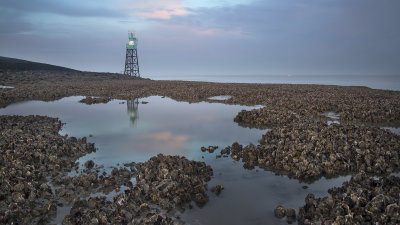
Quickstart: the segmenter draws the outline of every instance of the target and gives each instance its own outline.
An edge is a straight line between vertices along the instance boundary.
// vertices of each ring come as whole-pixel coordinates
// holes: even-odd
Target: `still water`
[[[204,102],[191,104],[157,96],[127,101],[114,100],[106,104],[87,105],[78,102],[82,97],[74,96],[51,102],[31,101],[14,104],[0,110],[0,115],[45,115],[58,118],[65,124],[60,134],[78,137],[88,136],[88,142],[94,142],[98,150],[79,159],[80,164],[92,158],[97,165],[103,165],[107,168],[129,162],[142,162],[159,153],[185,156],[189,159],[200,161],[204,161],[214,169],[214,175],[209,183],[209,187],[220,184],[226,187],[219,196],[209,192],[210,200],[203,208],[196,207],[183,213],[176,212],[181,218],[189,224],[286,224],[285,219],[278,219],[274,217],[273,210],[278,205],[295,208],[298,212],[298,207],[304,204],[304,198],[309,193],[313,193],[317,196],[326,196],[329,188],[341,185],[343,181],[348,180],[350,176],[327,180],[322,179],[312,184],[307,184],[282,176],[277,176],[272,172],[261,170],[247,170],[243,168],[241,162],[237,162],[229,158],[216,159],[216,154],[223,148],[237,141],[241,144],[246,145],[251,143],[256,144],[266,130],[253,129],[240,127],[233,120],[237,113],[244,109],[249,110],[255,108],[243,106]],[[200,152],[200,147],[210,145],[220,147],[214,154]],[[308,185],[308,189],[302,189],[304,185]]]

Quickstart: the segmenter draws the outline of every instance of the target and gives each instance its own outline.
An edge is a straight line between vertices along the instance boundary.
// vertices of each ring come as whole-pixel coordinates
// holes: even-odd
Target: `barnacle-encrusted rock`
[[[202,153],[203,152],[209,151],[207,152],[212,153],[216,150],[217,148],[218,150],[218,146],[208,146],[208,148],[207,148],[203,146],[201,148]]]
[[[306,123],[298,123],[274,128],[266,133],[262,138],[259,145],[249,145],[244,147],[237,143],[233,143],[231,147],[225,148],[222,152],[227,153],[231,152],[231,157],[236,160],[242,159],[245,168],[252,169],[256,166],[269,170],[287,174],[292,177],[304,180],[316,179],[322,176],[331,177],[346,173],[364,171],[371,174],[382,175],[388,174],[400,168],[400,136],[379,128],[375,127],[360,125],[333,124],[329,125],[321,121],[310,122]]]
[[[84,165],[85,165],[86,168],[91,169],[93,168],[95,164],[94,163],[92,160],[87,160],[89,161],[86,161]]]
[[[296,218],[296,210],[292,208],[287,208],[286,211],[286,215],[287,217]]]
[[[261,127],[270,128],[278,126],[281,126],[298,122],[303,118],[298,114],[286,108],[271,108],[265,107],[258,109],[254,109],[250,111],[244,110],[238,113],[234,119],[234,121],[239,123],[241,125],[247,127]]]
[[[135,174],[125,168],[114,168],[111,172],[110,176],[99,175],[96,171],[92,171],[75,176],[69,177],[71,176],[64,177],[60,179],[55,180],[54,183],[56,186],[56,191],[57,197],[62,199],[68,202],[74,198],[84,196],[88,196],[92,193],[102,192],[104,193],[108,193],[122,186],[132,187],[133,185],[130,180],[133,176]]]
[[[84,103],[89,105],[103,103],[107,103],[112,100],[110,99],[112,98],[104,97],[94,97],[88,96],[84,98],[79,101],[79,102]]]
[[[143,197],[157,201],[158,200],[168,200],[167,204],[161,207],[169,209],[193,200],[200,204],[204,204],[204,200],[208,199],[205,193],[206,186],[203,182],[209,180],[213,173],[211,167],[202,162],[190,161],[183,157],[175,156],[165,156],[160,153],[157,157],[153,157],[148,161],[137,165],[138,169],[136,178],[137,184],[135,188],[143,189],[145,196]],[[152,192],[148,192],[151,188]]]
[[[54,177],[69,172],[74,165],[75,160],[87,153],[95,151],[94,145],[86,142],[86,138],[78,139],[73,137],[69,138],[58,134],[62,124],[58,119],[41,116],[0,116],[0,178],[1,182],[0,195],[0,224],[45,224],[56,212],[57,198],[48,184],[48,177]]]
[[[223,189],[224,191],[224,186],[222,185],[217,185],[215,186],[210,189],[211,191],[212,192],[216,194],[217,195],[219,195],[220,194]]]
[[[342,186],[333,188],[328,191],[332,197],[316,198],[311,194],[306,197],[304,206],[300,208],[298,220],[300,224],[385,224],[400,224],[400,218],[399,202],[400,196],[400,178],[392,176],[378,179],[361,173],[351,178],[350,182],[344,182]]]
[[[286,214],[286,209],[282,206],[281,205],[277,206],[274,210],[274,213],[276,217],[281,218],[283,218]]]
[[[103,198],[90,198],[87,200],[76,201],[73,206],[71,212],[64,220],[63,224],[73,224],[89,222],[98,218],[98,214],[106,223],[117,224],[127,224],[132,222],[134,224],[150,224],[154,222],[161,224],[173,224],[172,218],[164,217],[157,214],[151,213],[159,208],[170,210],[178,208],[185,208],[186,204],[193,201],[200,205],[205,204],[208,200],[206,193],[207,186],[204,181],[208,181],[212,175],[212,169],[203,162],[190,161],[183,157],[175,156],[166,156],[159,154],[146,162],[136,164],[136,178],[137,184],[124,192],[113,197],[113,201],[108,201]]]

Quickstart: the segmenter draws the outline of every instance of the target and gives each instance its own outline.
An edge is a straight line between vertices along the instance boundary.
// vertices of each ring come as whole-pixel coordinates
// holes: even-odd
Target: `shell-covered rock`
[[[113,201],[108,201],[103,198],[91,198],[77,201],[73,204],[71,212],[63,221],[64,224],[91,223],[90,221],[94,220],[99,221],[99,224],[152,224],[151,222],[158,221],[157,224],[174,224],[171,218],[162,216],[157,213],[160,208],[166,211],[179,208],[184,209],[192,200],[200,206],[204,205],[208,200],[206,193],[207,186],[205,182],[209,180],[213,173],[211,167],[202,162],[190,161],[184,157],[176,156],[165,156],[160,154],[145,162],[136,164],[136,185],[130,188],[123,193],[114,196]],[[95,207],[87,207],[93,205]]]
[[[321,198],[316,198],[310,193],[305,200],[305,205],[300,208],[298,220],[300,224],[400,224],[400,218],[399,202],[400,196],[400,178],[393,176],[378,179],[364,174],[359,174],[351,178],[350,182],[344,182],[342,186],[330,189],[329,192],[332,196]]]
[[[329,125],[323,122],[316,121],[312,122],[303,123],[298,123],[280,127],[276,127],[266,133],[262,138],[259,145],[249,145],[244,147],[235,142],[231,147],[223,149],[222,153],[229,154],[231,151],[231,157],[235,160],[242,159],[245,168],[252,169],[256,166],[279,173],[283,173],[301,180],[312,180],[320,178],[321,176],[332,177],[347,173],[363,171],[371,174],[380,175],[386,175],[400,169],[400,136],[380,128],[376,127],[360,125],[338,124],[333,124]]]
[[[42,116],[0,116],[0,178],[1,182],[0,195],[0,224],[45,224],[56,213],[57,201],[55,194],[49,186],[47,177],[54,177],[67,172],[71,170],[76,159],[95,150],[94,145],[86,142],[86,138],[78,139],[59,135],[58,132],[62,126],[61,122],[56,119]]]

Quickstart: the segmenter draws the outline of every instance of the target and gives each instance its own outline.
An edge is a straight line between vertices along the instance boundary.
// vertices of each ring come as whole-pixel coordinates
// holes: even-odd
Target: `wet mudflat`
[[[278,205],[297,209],[304,204],[304,199],[310,192],[321,197],[326,195],[328,189],[334,186],[340,186],[343,181],[350,179],[349,176],[332,179],[323,178],[311,184],[303,183],[285,176],[277,176],[272,172],[259,169],[247,170],[243,168],[243,163],[235,161],[230,158],[216,158],[222,148],[230,145],[236,141],[243,145],[256,144],[267,130],[241,127],[232,120],[241,109],[250,110],[254,107],[248,107],[206,102],[191,104],[160,97],[152,97],[127,101],[116,100],[100,104],[88,105],[78,102],[84,97],[71,97],[52,102],[44,102],[38,101],[18,103],[0,110],[1,115],[25,115],[36,114],[57,117],[65,124],[60,133],[78,137],[87,136],[87,140],[94,143],[98,151],[86,155],[77,160],[80,165],[78,169],[71,172],[70,176],[79,176],[86,167],[84,163],[91,159],[100,172],[112,173],[112,167],[118,167],[130,162],[138,163],[147,161],[150,157],[162,153],[166,155],[178,155],[185,156],[190,160],[203,161],[213,169],[213,175],[208,183],[208,189],[205,193],[209,196],[209,201],[201,207],[193,204],[191,209],[187,208],[183,213],[178,210],[169,214],[173,218],[177,218],[190,224],[242,224],[246,223],[257,224],[286,224],[285,219],[278,219],[274,217],[274,208]],[[207,145],[220,147],[213,153],[201,152],[200,148]],[[212,193],[209,188],[220,184],[225,187],[219,195]],[[69,214],[69,205],[58,206],[59,214]],[[61,222],[64,218],[59,215],[54,222]],[[120,192],[112,191],[110,198]],[[67,187],[61,191],[68,192]]]

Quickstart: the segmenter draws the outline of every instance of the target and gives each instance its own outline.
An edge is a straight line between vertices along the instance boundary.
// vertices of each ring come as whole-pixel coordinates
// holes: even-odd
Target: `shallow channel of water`
[[[237,162],[229,158],[216,159],[216,154],[223,148],[237,141],[241,144],[246,145],[251,143],[256,144],[266,130],[253,129],[240,127],[233,119],[239,111],[245,109],[250,111],[253,107],[202,102],[190,104],[156,96],[128,101],[114,100],[106,104],[87,105],[78,102],[83,97],[75,96],[51,102],[31,101],[14,104],[0,110],[0,115],[45,115],[58,118],[65,123],[61,132],[70,136],[80,137],[87,136],[89,142],[94,142],[98,150],[79,159],[80,164],[91,159],[97,164],[108,168],[130,162],[142,162],[159,153],[185,156],[189,159],[203,161],[212,166],[215,174],[209,183],[209,188],[221,183],[225,188],[219,196],[209,192],[210,200],[203,208],[196,207],[183,213],[177,212],[180,217],[189,224],[286,224],[285,219],[278,219],[274,217],[273,210],[278,205],[295,208],[298,212],[299,206],[303,205],[305,196],[309,193],[313,193],[317,196],[326,196],[329,188],[341,185],[343,181],[349,180],[350,176],[327,180],[323,178],[312,184],[307,184],[282,176],[277,176],[272,172],[261,170],[247,170],[243,168],[241,162]],[[200,152],[200,147],[209,145],[221,147],[213,154]],[[308,185],[308,189],[302,189],[304,185]]]

